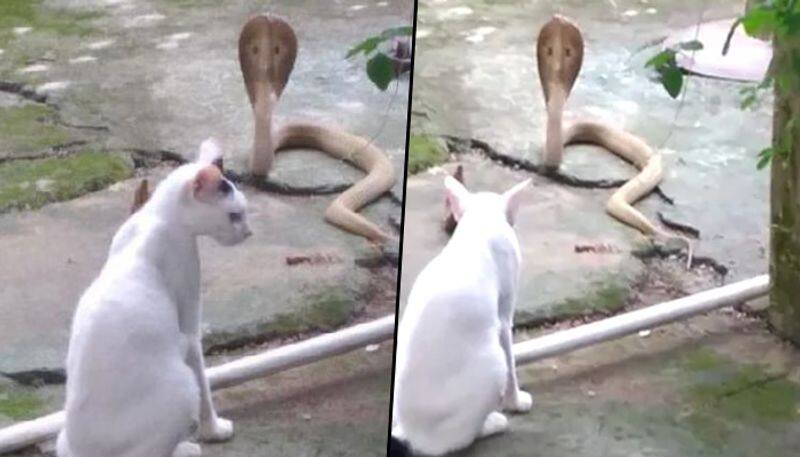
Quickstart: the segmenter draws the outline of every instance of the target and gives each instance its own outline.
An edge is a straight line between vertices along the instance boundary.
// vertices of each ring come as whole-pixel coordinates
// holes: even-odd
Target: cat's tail
[[[412,455],[408,446],[393,436],[390,439],[390,443],[388,457],[410,457]]]

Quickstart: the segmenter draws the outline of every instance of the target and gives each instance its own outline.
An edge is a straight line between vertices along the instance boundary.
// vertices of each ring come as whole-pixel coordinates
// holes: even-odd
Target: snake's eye
[[[552,47],[548,47],[547,50],[547,54],[548,56],[552,56],[553,54],[553,49]]]
[[[274,49],[275,54],[278,55],[279,53],[279,48],[277,45]]]
[[[259,50],[258,46],[253,46],[252,49],[252,53],[255,55],[257,55],[259,51]]]
[[[570,57],[571,55],[571,49],[569,48],[565,48],[565,55],[566,57]]]

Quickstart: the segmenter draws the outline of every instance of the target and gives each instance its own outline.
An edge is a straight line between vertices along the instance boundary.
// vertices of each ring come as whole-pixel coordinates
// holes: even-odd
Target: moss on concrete
[[[64,128],[53,123],[55,113],[50,106],[36,104],[28,104],[24,105],[0,108],[0,155],[11,156],[22,155],[33,152],[38,152],[51,147],[66,143],[70,138],[69,132]]]
[[[41,414],[44,406],[44,401],[37,396],[34,389],[30,388],[16,387],[0,384],[0,416],[4,416],[13,420],[26,420],[34,418]]]
[[[549,307],[529,312],[518,309],[515,318],[515,323],[520,326],[534,326],[549,321],[555,321],[599,314],[612,314],[624,308],[630,288],[625,286],[619,278],[612,277],[605,280],[594,283],[585,294],[581,296],[568,298]]]
[[[355,301],[346,294],[332,287],[307,297],[308,305],[297,312],[279,315],[266,329],[274,337],[287,337],[314,330],[323,331],[331,330],[345,324],[349,319],[355,310]]]
[[[411,135],[409,142],[408,170],[409,174],[414,174],[436,165],[445,161],[447,157],[446,152],[436,139],[426,135]]]
[[[322,331],[330,331],[345,325],[352,317],[358,308],[356,296],[352,292],[333,286],[326,286],[303,298],[305,304],[295,312],[279,314],[267,322],[257,322],[231,332],[212,332],[204,337],[204,342],[207,352],[212,353],[238,348],[250,344],[279,339],[290,338],[304,333]]]
[[[16,37],[13,30],[17,27],[31,27],[37,33],[42,32],[57,35],[66,35],[85,36],[96,30],[91,26],[90,21],[102,15],[99,11],[55,9],[44,6],[44,0],[1,0],[0,5],[0,47],[5,46]]]
[[[683,369],[687,379],[682,393],[688,427],[695,437],[713,447],[722,448],[744,430],[752,428],[769,428],[775,425],[792,423],[800,420],[800,385],[790,381],[783,374],[770,371],[761,366],[739,364],[709,349],[701,348],[683,357],[678,366]]]
[[[623,308],[627,294],[627,289],[620,284],[614,281],[608,281],[610,282],[600,283],[587,294],[579,298],[569,298],[555,308],[559,314],[568,315],[585,315],[597,313],[611,313]]]
[[[71,199],[90,192],[102,189],[113,183],[130,177],[133,173],[130,165],[119,155],[87,150],[71,156],[33,160],[17,160],[0,164],[0,213],[13,209],[36,209],[48,203]]]

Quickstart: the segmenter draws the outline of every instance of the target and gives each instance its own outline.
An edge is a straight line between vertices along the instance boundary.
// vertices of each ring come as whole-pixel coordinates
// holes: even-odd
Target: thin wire
[[[393,105],[395,101],[397,95],[399,91],[399,74],[395,79],[394,90],[392,96],[389,100],[383,114],[383,119],[377,131],[368,141],[366,145],[357,151],[353,155],[364,150],[367,147],[373,144],[374,141],[382,134],[384,129],[388,122],[389,116],[389,112]]]
[[[659,146],[655,149],[659,150],[665,147],[668,141],[670,140],[673,133],[680,113],[685,103],[686,93],[687,93],[690,79],[688,76],[684,79],[685,83],[682,89],[681,98],[677,107],[669,130]],[[707,7],[707,0],[703,2],[703,7],[699,13],[694,36],[694,41],[697,41],[699,36],[699,32]],[[691,58],[693,62],[697,50],[693,49],[691,52]]]

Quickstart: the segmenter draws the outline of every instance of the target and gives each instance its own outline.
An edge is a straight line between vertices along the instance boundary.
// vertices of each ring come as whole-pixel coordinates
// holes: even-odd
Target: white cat
[[[435,456],[467,447],[477,438],[506,431],[508,422],[501,409],[523,412],[531,409],[532,397],[518,388],[512,346],[512,325],[521,257],[518,241],[512,227],[522,191],[531,181],[522,182],[501,195],[492,193],[470,193],[455,179],[449,176],[445,180],[447,204],[458,224],[448,244],[421,272],[413,285],[397,336],[397,354],[393,427],[393,438],[420,454]]]
[[[122,225],[113,239],[107,261],[99,275],[82,296],[74,318],[67,362],[66,424],[58,439],[57,452],[58,457],[180,457],[201,455],[200,446],[188,441],[196,429],[200,438],[206,440],[226,440],[233,435],[232,422],[216,416],[205,374],[201,342],[200,271],[197,236],[208,235],[224,246],[240,243],[251,234],[246,217],[246,198],[222,174],[214,162],[220,155],[220,147],[210,138],[201,145],[198,161],[178,167],[159,185],[148,202]]]

